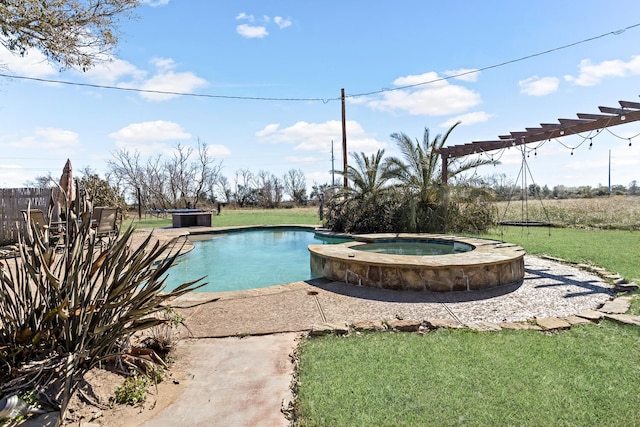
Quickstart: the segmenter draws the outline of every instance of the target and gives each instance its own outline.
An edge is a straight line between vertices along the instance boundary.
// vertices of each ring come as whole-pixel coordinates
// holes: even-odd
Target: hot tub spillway
[[[510,284],[522,280],[524,276],[524,249],[515,245],[492,240],[429,234],[370,234],[354,236],[355,241],[334,245],[309,245],[311,273],[315,277],[322,277],[359,286],[400,290],[427,291],[443,292],[477,290]],[[449,253],[441,255],[401,255],[390,253],[383,253],[366,250],[366,244],[375,244],[374,249],[379,250],[380,246],[392,242],[396,244],[422,242],[450,246],[453,250]],[[463,248],[464,252],[454,251]]]

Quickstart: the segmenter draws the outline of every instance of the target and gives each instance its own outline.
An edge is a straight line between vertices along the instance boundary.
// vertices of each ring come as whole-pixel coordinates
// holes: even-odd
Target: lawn
[[[460,425],[483,426],[569,426],[640,425],[640,395],[636,392],[640,379],[640,328],[620,325],[604,320],[601,324],[576,327],[561,333],[549,334],[533,331],[474,332],[469,330],[441,330],[423,335],[403,333],[370,333],[345,337],[329,336],[304,340],[300,347],[298,390],[298,415],[302,426],[453,426]]]
[[[216,227],[229,226],[270,225],[286,224],[293,225],[320,225],[318,207],[301,207],[299,208],[277,209],[237,209],[223,208],[220,215],[213,214],[212,219],[212,226]],[[130,214],[128,218],[123,222],[125,228],[131,224],[139,228],[166,227],[171,226],[172,222],[171,214],[163,217],[146,216],[139,220],[136,216]]]
[[[538,255],[543,254],[561,258],[573,262],[593,264],[605,268],[630,280],[640,280],[640,231],[588,229],[506,226],[494,229],[477,237],[481,237],[511,242],[523,247],[528,253]]]

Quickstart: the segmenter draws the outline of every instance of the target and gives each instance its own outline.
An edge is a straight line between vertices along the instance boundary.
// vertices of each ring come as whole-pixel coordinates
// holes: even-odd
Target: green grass
[[[638,257],[640,253],[640,231],[578,229],[535,227],[501,227],[477,237],[490,238],[514,243],[524,248],[529,254],[544,254],[579,263],[588,263],[603,267],[614,273],[619,274],[629,280],[640,280],[640,261]]]
[[[231,226],[270,225],[286,224],[307,225],[319,225],[320,223],[317,206],[307,208],[273,209],[233,209],[223,208],[220,215],[212,215],[212,226],[216,227]],[[138,228],[155,228],[171,226],[172,220],[170,214],[165,218],[148,217],[138,220],[137,216],[131,215],[122,223],[125,228],[131,224]]]
[[[306,340],[301,344],[297,412],[303,426],[436,426],[459,425],[488,426],[518,425],[525,426],[567,426],[640,425],[640,395],[636,392],[640,377],[640,329],[604,321],[599,325],[587,325],[556,334],[545,334],[534,331],[507,331],[487,333],[441,330],[421,336],[415,334],[373,333],[345,338],[332,336]]]

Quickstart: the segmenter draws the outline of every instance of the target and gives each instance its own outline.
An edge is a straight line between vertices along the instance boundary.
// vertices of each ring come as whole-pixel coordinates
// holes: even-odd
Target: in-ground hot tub
[[[311,270],[312,275],[362,286],[402,290],[436,291],[440,292],[476,290],[509,284],[522,280],[524,276],[524,250],[516,245],[483,239],[457,237],[445,235],[423,234],[372,234],[354,236],[355,241],[333,245],[309,245]]]

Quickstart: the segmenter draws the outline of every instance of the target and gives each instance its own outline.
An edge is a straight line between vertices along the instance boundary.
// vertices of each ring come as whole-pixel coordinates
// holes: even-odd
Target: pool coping
[[[409,266],[417,263],[434,268],[441,268],[445,266],[492,265],[507,260],[521,259],[525,254],[524,249],[517,245],[493,240],[441,234],[415,233],[376,233],[370,234],[353,235],[354,242],[349,242],[333,245],[309,245],[310,249],[329,258],[346,261],[355,261],[359,260],[378,265],[386,265]],[[361,251],[356,251],[353,247],[368,243],[372,243],[380,240],[423,240],[432,241],[459,242],[471,245],[474,249],[470,251],[461,253],[438,255],[404,255],[384,254]],[[330,236],[335,235],[319,232],[318,234]]]
[[[413,233],[377,233],[352,236],[356,241],[332,245],[309,245],[311,268],[313,276],[321,276],[336,281],[342,281],[356,286],[400,290],[446,292],[485,289],[517,282],[524,277],[524,249],[514,244],[485,239],[439,234]],[[460,253],[437,255],[400,255],[356,250],[358,246],[385,241],[423,241],[435,243],[459,242],[471,246],[472,250]]]

